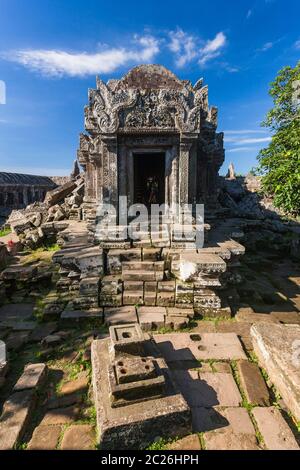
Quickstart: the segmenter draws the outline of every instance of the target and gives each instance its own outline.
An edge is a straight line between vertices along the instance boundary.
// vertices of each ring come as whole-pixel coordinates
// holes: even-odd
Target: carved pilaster
[[[102,137],[103,147],[103,202],[113,204],[117,211],[118,205],[118,172],[117,149],[117,136],[106,136]]]

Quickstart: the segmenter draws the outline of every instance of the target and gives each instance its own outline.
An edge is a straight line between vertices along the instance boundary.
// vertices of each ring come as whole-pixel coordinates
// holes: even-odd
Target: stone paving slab
[[[260,450],[259,446],[258,448],[256,437],[252,435],[239,433],[237,435],[228,429],[222,430],[212,431],[205,433],[203,437],[206,450]]]
[[[199,372],[195,370],[173,370],[173,374],[180,390],[190,407],[194,407],[239,406],[242,400],[240,393],[231,374],[207,372]]]
[[[59,438],[62,430],[62,426],[58,425],[48,426],[41,425],[36,427],[34,431],[31,439],[27,446],[27,450],[55,450],[58,444]]]
[[[299,447],[291,430],[278,409],[274,407],[257,407],[252,410],[253,414],[268,450],[299,450]]]
[[[80,373],[79,373],[76,379],[63,383],[59,391],[61,395],[65,395],[75,393],[83,393],[87,390],[88,386],[88,377],[86,372],[82,372]]]
[[[173,333],[169,334],[165,334],[153,335],[155,341],[161,353],[166,361],[191,361],[196,359],[191,350],[189,346],[191,341],[190,340],[190,335],[187,333]]]
[[[23,373],[15,385],[13,389],[15,392],[19,391],[31,389],[35,388],[38,389],[44,382],[46,378],[47,372],[47,366],[43,362],[38,364],[28,364],[24,369]]]
[[[236,333],[203,333],[199,335],[194,333],[183,333],[175,334],[154,335],[154,338],[162,354],[167,361],[186,360],[190,360],[194,359],[201,360],[213,359],[218,360],[228,360],[247,359]]]
[[[92,425],[83,424],[81,425],[72,425],[66,429],[60,447],[61,450],[91,450],[95,449],[95,437]]]
[[[200,341],[193,341],[190,347],[192,352],[197,359],[204,360],[208,359],[225,360],[230,360],[247,359],[237,335],[234,333],[202,333]]]
[[[50,425],[67,424],[77,420],[80,416],[80,408],[77,406],[71,406],[69,407],[56,409],[52,409],[47,412],[44,417],[40,424],[43,425]]]
[[[258,367],[255,363],[244,360],[240,360],[242,361],[238,361],[237,366],[242,388],[249,403],[258,405],[263,406],[270,406],[270,399],[268,390],[265,382]]]
[[[255,435],[255,430],[250,418],[245,408],[239,407],[233,407],[223,408],[219,407],[215,408],[209,408],[199,407],[192,410],[193,422],[193,430],[196,432],[203,432],[212,431],[212,430],[229,428],[232,432],[237,434],[239,433]]]
[[[197,434],[193,434],[187,436],[172,443],[166,446],[167,450],[201,450],[201,447],[199,437]]]
[[[104,309],[104,323],[109,326],[114,325],[122,324],[137,323],[137,319],[136,310],[134,306],[125,306],[121,307],[111,308],[108,307]]]
[[[17,392],[13,394],[5,401],[0,419],[0,450],[5,450],[12,449],[19,443],[23,436],[25,429],[34,407],[36,397],[33,389],[20,392]]]

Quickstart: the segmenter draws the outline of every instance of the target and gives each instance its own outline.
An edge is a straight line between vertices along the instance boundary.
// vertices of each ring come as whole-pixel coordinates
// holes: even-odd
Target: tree
[[[288,66],[280,70],[275,80],[271,84],[269,93],[273,100],[274,106],[267,114],[266,118],[262,125],[269,128],[273,134],[272,139],[268,147],[260,151],[258,158],[259,164],[258,169],[258,173],[262,175],[262,187],[265,194],[274,196],[274,204],[288,213],[295,216],[300,214],[300,61],[295,68]]]

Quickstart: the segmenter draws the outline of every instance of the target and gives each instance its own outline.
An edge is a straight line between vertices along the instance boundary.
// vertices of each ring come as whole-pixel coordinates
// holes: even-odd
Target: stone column
[[[181,136],[180,141],[179,169],[179,204],[188,204],[189,180],[189,166],[190,150],[192,146],[192,143],[190,139],[184,136]]]
[[[114,206],[116,211],[118,210],[118,169],[117,146],[117,137],[114,135],[111,135],[102,137],[103,147],[103,202],[111,204]]]

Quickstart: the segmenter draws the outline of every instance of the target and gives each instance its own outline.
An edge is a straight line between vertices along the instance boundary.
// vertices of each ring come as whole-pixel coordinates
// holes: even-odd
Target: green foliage
[[[268,147],[260,151],[258,158],[259,164],[257,169],[258,173],[262,175],[262,185],[264,193],[274,197],[274,204],[290,215],[296,216],[300,214],[300,108],[299,101],[300,95],[295,92],[297,83],[300,79],[300,61],[295,68],[285,67],[279,72],[275,80],[271,85],[269,93],[273,100],[274,106],[268,113],[265,120],[262,125],[269,128],[273,134],[272,139]],[[300,81],[298,87],[300,88]]]
[[[11,231],[11,230],[10,228],[4,229],[6,228],[0,230],[0,237],[2,237],[7,235],[12,232]]]

